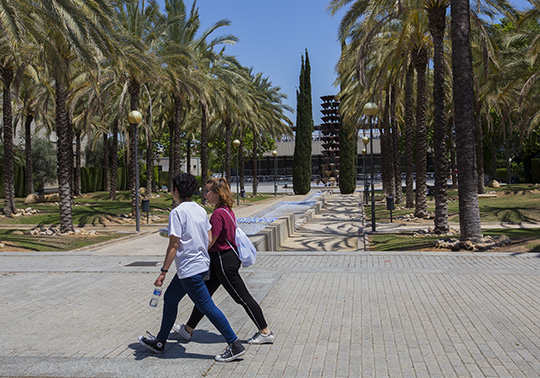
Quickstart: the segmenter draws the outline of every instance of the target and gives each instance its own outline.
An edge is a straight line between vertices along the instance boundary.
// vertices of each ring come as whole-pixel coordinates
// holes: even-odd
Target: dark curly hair
[[[199,184],[196,178],[192,174],[186,173],[180,173],[174,177],[172,181],[174,189],[175,187],[178,191],[180,198],[184,198],[188,199],[192,197],[192,195],[196,194],[199,188]]]

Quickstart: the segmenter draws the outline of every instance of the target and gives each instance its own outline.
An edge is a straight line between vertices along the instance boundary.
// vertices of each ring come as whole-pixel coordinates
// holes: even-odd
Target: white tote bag
[[[243,230],[239,228],[236,222],[228,211],[225,211],[233,221],[235,224],[235,243],[237,247],[236,251],[230,242],[226,239],[229,245],[235,252],[239,258],[242,263],[242,267],[247,267],[254,264],[256,261],[256,257],[257,251],[253,244]]]

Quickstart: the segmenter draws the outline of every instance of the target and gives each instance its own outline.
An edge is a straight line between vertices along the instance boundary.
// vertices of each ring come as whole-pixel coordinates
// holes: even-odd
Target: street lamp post
[[[274,151],[273,149],[272,154],[274,157],[274,195],[277,196],[277,157],[278,153],[275,149]]]
[[[132,110],[128,115],[128,120],[134,128],[134,133],[135,147],[134,154],[135,160],[134,164],[135,168],[135,202],[136,215],[135,213],[136,221],[136,231],[140,233],[140,215],[139,192],[139,180],[138,157],[138,150],[137,146],[138,138],[138,125],[142,119],[142,114],[136,110]]]
[[[363,161],[363,166],[364,186],[364,193],[366,204],[368,203],[369,197],[369,191],[367,183],[366,170],[366,156],[365,156],[367,152],[366,148],[368,143],[370,139],[368,137],[364,136],[363,135],[362,141],[364,145],[364,148],[362,149]]]
[[[370,102],[365,104],[363,110],[365,115],[369,116],[370,134],[370,139],[371,161],[371,213],[372,232],[376,232],[375,213],[374,188],[374,162],[373,139],[373,135],[372,118],[376,115],[378,111],[378,106],[374,103]]]
[[[239,181],[238,154],[239,154],[238,147],[239,147],[241,143],[238,139],[234,139],[232,143],[234,147],[238,148],[237,149],[236,156],[236,176],[237,196],[237,206],[239,206]]]

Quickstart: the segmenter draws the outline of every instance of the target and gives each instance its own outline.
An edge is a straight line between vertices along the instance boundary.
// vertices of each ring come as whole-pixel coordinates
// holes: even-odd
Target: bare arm
[[[171,265],[174,260],[179,244],[179,238],[173,235],[169,235],[169,244],[167,248],[166,254],[162,268],[168,271]],[[155,286],[162,286],[167,272],[162,272],[155,281]]]
[[[209,232],[208,230],[209,242],[208,250],[214,245],[217,239],[217,236],[215,239],[212,234],[212,233],[211,229]]]

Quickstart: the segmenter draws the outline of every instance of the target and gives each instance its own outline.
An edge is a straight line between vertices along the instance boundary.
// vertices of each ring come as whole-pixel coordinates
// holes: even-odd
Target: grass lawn
[[[539,229],[499,229],[483,230],[483,235],[506,235],[513,241],[510,245],[494,249],[501,251],[534,252],[540,252],[540,186],[529,184],[517,184],[494,188],[485,188],[488,193],[494,192],[497,197],[479,198],[479,206],[482,223],[507,223],[511,224],[528,223],[539,223]],[[374,251],[409,250],[433,250],[437,240],[442,239],[444,236],[435,236],[413,237],[411,233],[398,233],[373,235],[370,244],[370,249]],[[458,200],[457,190],[448,190],[448,209],[449,221],[459,227]],[[375,207],[377,222],[390,222],[390,211],[386,209],[384,198],[376,195],[378,203]],[[402,207],[397,207],[392,213],[394,223],[404,222],[399,218],[406,215],[414,214],[414,209],[406,209]],[[428,200],[428,211],[433,214],[435,206],[434,198],[430,196]],[[428,220],[413,220],[416,222],[425,224],[425,228],[434,226],[433,218]],[[366,223],[370,224],[371,212],[367,204],[366,213],[367,218]],[[458,239],[459,234],[451,237]]]
[[[433,251],[437,240],[447,238],[443,236],[423,236],[412,237],[412,233],[397,233],[395,234],[376,234],[370,235],[370,243],[369,247],[371,251]],[[493,251],[510,252],[540,252],[540,228],[538,229],[487,229],[482,231],[484,236],[492,236],[505,235],[509,237],[512,241],[510,245],[497,248]],[[453,235],[452,238],[459,239],[459,235]]]
[[[20,230],[16,229],[15,225],[24,225],[32,227],[48,226],[58,226],[60,223],[59,206],[55,203],[24,204],[24,198],[16,198],[16,208],[21,209],[30,208],[40,210],[38,214],[13,217],[13,218],[0,217],[0,223],[3,227],[0,231],[0,240],[5,246],[0,251],[14,251],[18,250],[37,251],[67,251],[125,236],[123,233],[108,232],[106,226],[128,224],[135,224],[135,219],[120,216],[123,214],[128,216],[131,212],[130,191],[117,192],[117,201],[109,201],[109,192],[98,192],[85,194],[76,198],[72,210],[74,228],[81,228],[91,226],[105,226],[96,236],[88,235],[40,236],[23,234]],[[150,198],[150,214],[154,216],[153,223],[167,223],[172,203],[172,196],[168,193],[160,193],[158,197]],[[273,196],[264,194],[255,197],[248,195],[243,201],[247,203],[260,201]],[[146,213],[141,211],[141,222],[145,223]],[[209,214],[213,209],[211,205],[204,207]],[[192,198],[200,204],[200,196],[196,196]],[[14,225],[11,229],[9,225]]]
[[[479,198],[479,205],[481,221],[485,223],[496,222],[514,223],[533,222],[540,222],[540,185],[524,184],[517,184],[496,188],[486,188],[487,192],[494,191],[498,198]],[[450,222],[459,223],[459,218],[458,209],[459,207],[457,190],[448,190],[448,214]],[[375,195],[375,199],[380,201],[375,207],[377,221],[389,222],[390,218],[390,211],[386,210],[386,206],[384,202],[384,197]],[[392,216],[394,220],[398,217],[414,213],[414,209],[406,209],[401,207],[396,206],[396,210],[392,211]],[[428,196],[428,211],[433,213],[435,209],[435,204],[433,196]],[[366,214],[369,219],[372,213],[367,208]]]
[[[85,194],[76,198],[72,209],[73,221],[74,227],[78,228],[88,226],[97,226],[115,223],[119,216],[123,214],[128,215],[131,213],[131,207],[130,192],[126,191],[122,192],[117,192],[117,201],[109,201],[109,192],[98,192]],[[29,208],[39,210],[38,214],[26,216],[22,216],[10,218],[0,217],[0,225],[19,224],[40,226],[59,225],[60,223],[59,206],[55,203],[24,204],[24,198],[16,198],[16,208],[21,209]],[[158,197],[150,199],[150,213],[160,218],[160,223],[167,221],[172,202],[172,196],[168,193],[160,193]],[[263,200],[272,196],[267,194],[254,197],[248,195],[243,201],[248,203]],[[209,214],[214,208],[210,206],[206,206],[205,209]],[[200,196],[193,196],[193,200],[200,203]],[[141,219],[144,220],[146,213],[141,212]]]
[[[0,239],[5,246],[1,251],[68,251],[126,236],[126,233],[104,232],[100,232],[96,235],[82,235],[78,236],[74,235],[64,236],[46,236],[40,235],[38,236],[22,234],[20,230],[0,230]]]

